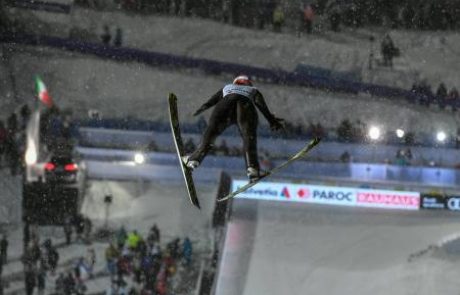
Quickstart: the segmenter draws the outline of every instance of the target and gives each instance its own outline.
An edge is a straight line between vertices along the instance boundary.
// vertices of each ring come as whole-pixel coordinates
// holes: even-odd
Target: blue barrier
[[[282,70],[276,70],[225,62],[216,61],[200,58],[194,58],[169,54],[148,51],[132,48],[106,46],[102,44],[79,41],[46,36],[38,36],[23,34],[10,34],[0,35],[0,42],[15,43],[30,45],[37,45],[48,46],[81,53],[86,54],[92,54],[100,57],[123,61],[133,61],[142,62],[154,66],[166,66],[171,67],[194,68],[202,70],[207,73],[216,74],[228,73],[233,75],[241,73],[245,73],[254,79],[270,83],[297,86],[303,86],[337,92],[355,93],[367,93],[376,96],[395,98],[404,98],[411,102],[418,102],[422,103],[428,101],[432,102],[436,101],[435,95],[415,93],[411,91],[398,88],[351,81],[338,78],[332,76],[316,75],[305,72],[289,72]],[[446,105],[457,107],[456,103],[446,102]]]
[[[57,13],[69,14],[72,6],[64,4],[47,2],[31,0],[13,0],[15,1],[11,1],[7,2],[7,5],[14,7],[27,9]]]
[[[87,54],[93,54],[102,57],[128,61],[137,61],[156,66],[170,66],[202,69],[206,72],[214,74],[228,73],[232,74],[239,73],[245,73],[256,79],[278,84],[304,86],[343,92],[354,93],[365,92],[375,96],[398,97],[405,97],[412,101],[421,100],[420,96],[409,91],[401,89],[383,86],[368,84],[306,74],[295,72],[293,73],[280,70],[273,70],[224,62],[220,62],[204,59],[191,58],[167,54],[151,52],[129,48],[121,48],[109,47],[97,44],[43,36],[36,38],[32,36],[22,35],[16,35],[13,37],[4,35],[0,40],[4,42],[16,42],[31,45],[43,45],[55,47]]]

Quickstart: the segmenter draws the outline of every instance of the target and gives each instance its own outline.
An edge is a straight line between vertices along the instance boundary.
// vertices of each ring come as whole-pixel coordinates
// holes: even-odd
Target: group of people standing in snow
[[[105,256],[107,269],[110,275],[111,281],[106,293],[107,295],[132,294],[143,294],[162,295],[167,294],[168,290],[172,284],[179,267],[189,267],[192,263],[192,241],[187,237],[182,240],[180,238],[176,238],[165,244],[161,243],[160,231],[155,223],[144,238],[137,230],[128,231],[122,226],[116,232],[114,238],[105,250]]]

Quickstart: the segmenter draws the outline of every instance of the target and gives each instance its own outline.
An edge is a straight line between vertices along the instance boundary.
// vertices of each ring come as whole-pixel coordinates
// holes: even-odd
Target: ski
[[[192,204],[198,208],[200,208],[200,206],[195,187],[192,175],[192,171],[183,163],[182,158],[185,154],[184,147],[181,135],[179,117],[177,106],[177,99],[176,94],[170,93],[168,98],[171,132],[172,130],[173,138],[175,144],[176,150],[180,164],[181,169],[185,182],[188,193],[189,198]]]
[[[278,166],[269,171],[263,176],[256,181],[247,184],[239,188],[235,191],[230,193],[222,198],[217,199],[217,201],[224,201],[230,199],[252,187],[262,180],[276,173],[284,168],[290,164],[298,160],[307,155],[309,151],[313,149],[317,145],[318,145],[321,139],[319,138],[315,138],[310,141],[307,145],[287,160]]]

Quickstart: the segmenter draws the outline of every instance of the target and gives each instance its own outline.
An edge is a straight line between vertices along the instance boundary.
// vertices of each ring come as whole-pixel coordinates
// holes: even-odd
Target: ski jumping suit
[[[259,166],[257,150],[257,136],[258,116],[255,105],[270,124],[277,121],[276,117],[269,111],[263,96],[255,87],[250,86],[229,84],[215,94],[204,104],[196,111],[195,116],[215,105],[215,107],[210,117],[209,121],[198,148],[190,155],[189,160],[201,162],[212,148],[217,137],[228,127],[234,124],[237,125],[241,136],[243,140],[243,145],[246,167],[251,167],[259,170]]]

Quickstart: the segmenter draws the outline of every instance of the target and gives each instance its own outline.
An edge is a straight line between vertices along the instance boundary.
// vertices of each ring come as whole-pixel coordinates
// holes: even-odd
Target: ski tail
[[[306,146],[297,152],[297,153],[290,157],[284,162],[278,166],[267,172],[267,174],[257,180],[258,181],[251,182],[221,198],[217,199],[219,202],[227,200],[234,197],[252,187],[262,180],[278,172],[286,167],[292,163],[304,157],[315,147],[320,143],[321,139],[322,138],[316,137],[309,142]]]

